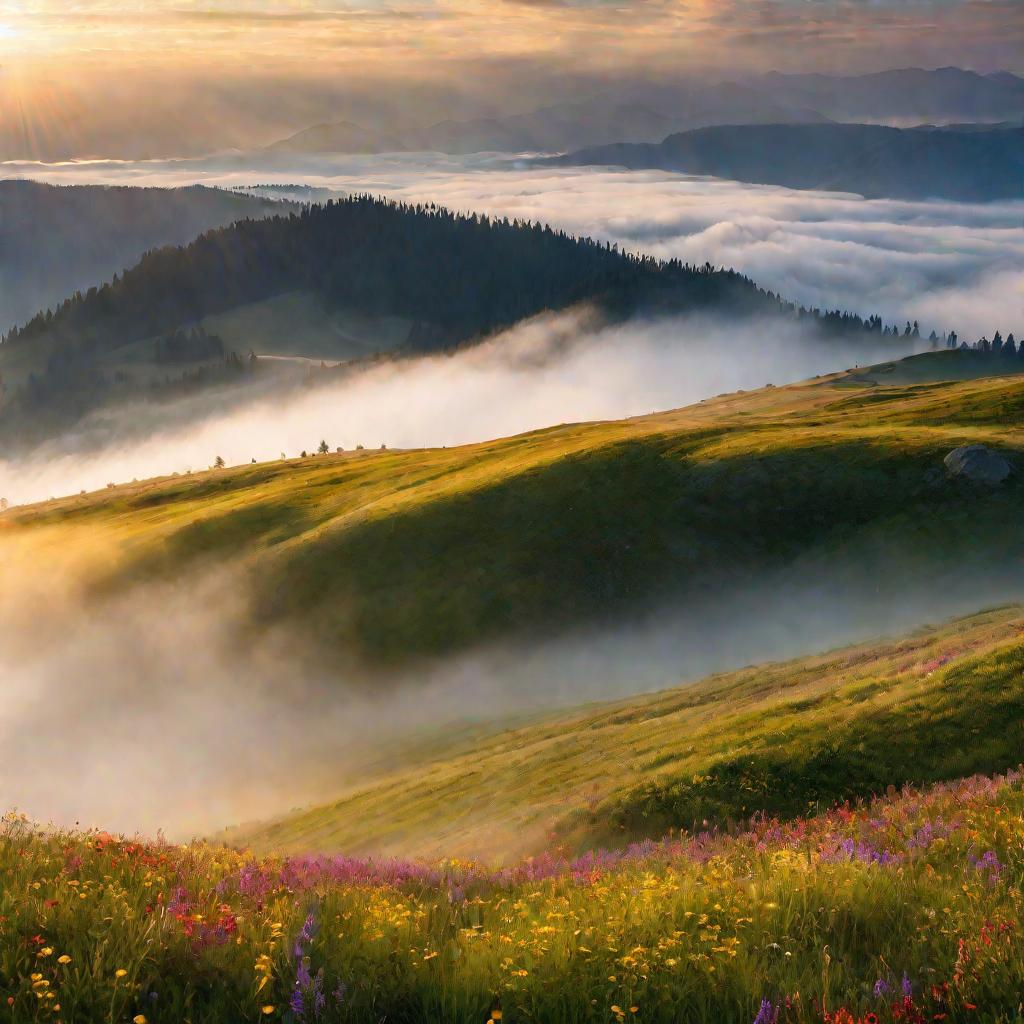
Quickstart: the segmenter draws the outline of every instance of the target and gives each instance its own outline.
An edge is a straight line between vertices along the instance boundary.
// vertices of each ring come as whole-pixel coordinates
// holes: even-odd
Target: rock
[[[1013,466],[1004,456],[980,444],[960,446],[947,454],[943,460],[949,477],[965,479],[971,482],[993,486],[1001,485],[1013,471]]]

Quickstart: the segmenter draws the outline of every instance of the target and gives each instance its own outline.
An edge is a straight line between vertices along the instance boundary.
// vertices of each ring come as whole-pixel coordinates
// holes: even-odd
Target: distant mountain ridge
[[[81,289],[100,284],[137,261],[147,250],[170,244],[185,244],[209,228],[222,227],[244,217],[261,217],[281,210],[280,202],[201,186],[176,189],[93,186],[54,186],[31,180],[0,180],[0,334]]]
[[[933,69],[903,68],[863,75],[839,77],[816,74],[787,75],[773,72],[754,80],[754,84],[782,102],[794,104],[809,103],[833,120],[848,122],[872,122],[911,125],[927,122],[1019,121],[1024,114],[1024,79],[1007,72],[986,75],[954,67]]]
[[[1024,116],[1024,80],[1005,71],[987,76],[955,68],[928,70],[910,68],[859,76],[793,75],[771,73],[741,81],[720,81],[680,85],[635,87],[584,100],[546,105],[521,114],[442,121],[422,129],[402,132],[376,131],[348,120],[314,126],[269,146],[267,152],[279,154],[345,153],[428,150],[456,154],[490,151],[517,152],[562,152],[618,142],[657,142],[674,133],[721,125],[862,122],[902,125],[931,123],[1020,121]]]
[[[1024,127],[963,130],[930,128],[902,129],[872,125],[754,125],[714,127],[673,135],[658,144],[619,144],[586,149],[549,161],[562,166],[611,165],[635,169],[656,169],[795,188],[850,192],[873,198],[922,199],[932,198],[965,201],[985,201],[1024,198]]]
[[[461,154],[490,151],[505,152],[556,152],[617,139],[640,141],[659,139],[680,129],[720,123],[790,121],[795,123],[828,120],[813,111],[781,106],[742,87],[734,87],[728,95],[700,96],[690,102],[686,110],[665,113],[637,100],[616,101],[603,98],[541,107],[527,113],[508,116],[442,121],[423,129],[400,135],[380,133],[348,121],[314,126],[268,147],[266,152],[274,154],[365,153],[427,151]]]

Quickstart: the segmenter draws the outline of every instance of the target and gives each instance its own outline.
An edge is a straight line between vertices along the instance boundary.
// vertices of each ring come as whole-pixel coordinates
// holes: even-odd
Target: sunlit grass
[[[761,665],[664,692],[547,716],[540,721],[469,738],[453,735],[448,746],[391,751],[389,772],[365,778],[338,799],[263,825],[251,825],[228,833],[228,839],[273,851],[413,851],[434,856],[489,853],[493,857],[541,851],[555,841],[574,851],[659,836],[669,828],[741,820],[760,809],[793,815],[848,797],[866,796],[909,781],[931,782],[977,771],[997,771],[1016,765],[1024,748],[1024,610],[1013,607],[988,612],[892,641],[859,645],[786,663]]]
[[[836,387],[831,381],[724,397],[678,411],[627,421],[565,426],[463,448],[399,452],[358,452],[253,466],[144,483],[10,512],[0,522],[6,531],[51,528],[60,547],[107,543],[112,556],[102,583],[119,589],[156,576],[178,577],[228,560],[250,566],[253,623],[289,622],[307,634],[311,646],[381,664],[447,654],[525,630],[537,635],[634,612],[669,598],[692,599],[811,553],[838,560],[860,557],[857,546],[884,541],[895,552],[948,568],[968,559],[978,571],[1007,564],[1023,552],[1019,532],[1005,527],[1021,513],[1024,473],[996,492],[928,482],[952,446],[981,439],[1014,453],[1021,449],[1024,384],[1017,377],[952,384],[920,384],[890,388]]]
[[[198,844],[180,847],[37,829],[12,817],[0,832],[0,989],[12,1021],[284,1021],[509,1022],[809,1022],[973,1020],[1014,1021],[1024,981],[1021,884],[1024,879],[1024,802],[1019,775],[1003,779],[974,779],[783,824],[766,818],[733,835],[706,832],[573,860],[555,853],[503,869],[467,862],[360,861],[344,858],[253,859],[245,854]]]

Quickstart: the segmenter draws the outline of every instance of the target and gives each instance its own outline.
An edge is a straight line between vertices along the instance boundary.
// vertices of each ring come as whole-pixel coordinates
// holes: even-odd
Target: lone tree
[[[317,450],[318,454],[323,455],[328,454],[330,450],[326,440],[322,440],[319,445]]]
[[[214,462],[213,468],[218,470],[225,468],[225,460],[219,455],[217,455]]]

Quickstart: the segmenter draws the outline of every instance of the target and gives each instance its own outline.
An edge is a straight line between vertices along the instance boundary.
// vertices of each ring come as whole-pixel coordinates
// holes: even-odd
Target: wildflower
[[[62,965],[66,965],[72,962],[72,958],[66,954],[59,956],[57,962]]]
[[[133,1019],[133,1024],[147,1024],[147,1018],[142,1014],[137,1014]]]
[[[880,978],[874,983],[873,991],[876,998],[880,998],[885,995],[890,991],[890,986],[884,979]]]
[[[115,972],[115,978],[118,979],[124,978],[128,974],[127,970],[123,969],[117,969]]]
[[[752,1023],[753,1024],[776,1024],[778,1017],[778,1010],[767,998],[763,998],[759,1010]]]
[[[906,972],[904,972],[901,984],[902,993],[907,998],[911,998],[913,994],[913,990],[912,985]]]
[[[37,958],[44,958],[48,957],[52,955],[54,951],[53,947],[43,947],[37,954]]]

